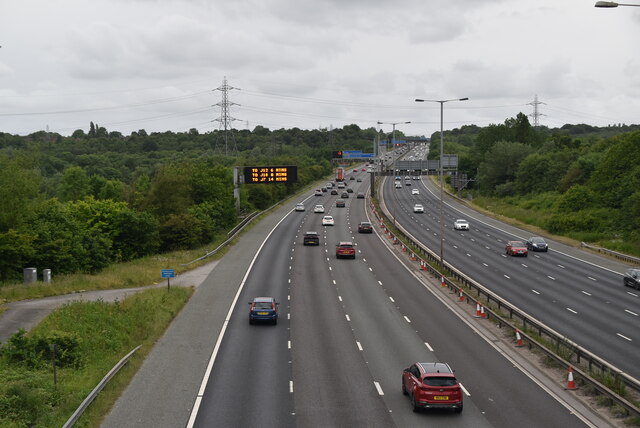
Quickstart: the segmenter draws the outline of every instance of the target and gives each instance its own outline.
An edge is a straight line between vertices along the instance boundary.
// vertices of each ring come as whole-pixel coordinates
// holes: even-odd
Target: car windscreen
[[[269,302],[256,302],[254,306],[255,309],[272,309],[272,304]]]
[[[429,386],[438,387],[453,386],[457,384],[457,379],[450,377],[427,377],[422,380],[424,384]]]

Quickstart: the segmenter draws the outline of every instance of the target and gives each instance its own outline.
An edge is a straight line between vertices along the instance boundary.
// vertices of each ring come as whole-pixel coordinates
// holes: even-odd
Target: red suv
[[[414,412],[418,412],[420,409],[441,408],[452,408],[457,413],[461,413],[463,409],[463,400],[462,389],[449,365],[445,363],[424,362],[422,363],[418,362],[403,371],[402,380],[402,391],[404,395],[409,395]]]
[[[344,241],[339,243],[336,247],[336,258],[346,257],[356,259],[356,252],[352,242]]]

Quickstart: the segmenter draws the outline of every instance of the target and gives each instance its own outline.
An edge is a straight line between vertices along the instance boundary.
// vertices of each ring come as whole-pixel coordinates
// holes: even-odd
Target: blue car
[[[278,307],[279,303],[272,297],[255,297],[252,302],[248,302],[250,306],[249,319],[249,323],[253,324],[256,322],[269,322],[275,325],[278,320]]]

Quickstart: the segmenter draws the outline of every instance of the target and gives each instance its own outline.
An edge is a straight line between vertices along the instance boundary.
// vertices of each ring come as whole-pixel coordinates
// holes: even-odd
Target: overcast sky
[[[520,112],[533,115],[535,94],[539,99],[539,123],[552,128],[581,122],[596,126],[640,122],[640,7],[594,8],[595,0],[89,0],[0,0],[0,132],[23,135],[46,129],[68,136],[76,129],[88,130],[90,121],[127,135],[136,130],[185,132],[194,127],[203,133],[220,128],[222,92],[216,89],[228,78],[233,126],[238,129],[252,129],[259,125],[272,129],[299,127],[305,129],[339,127],[354,123],[363,128],[376,127],[378,122],[413,122],[396,126],[409,135],[429,135],[440,128],[439,104],[414,102],[415,97],[436,100],[469,97],[469,101],[445,103],[444,126],[447,130],[467,124],[486,126],[515,116]],[[393,125],[383,124],[381,129],[390,132]]]

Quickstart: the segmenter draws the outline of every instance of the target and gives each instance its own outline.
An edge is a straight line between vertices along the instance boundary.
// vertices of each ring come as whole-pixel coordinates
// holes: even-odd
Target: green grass
[[[146,286],[165,281],[161,276],[161,269],[175,269],[176,275],[221,257],[226,251],[227,246],[214,255],[202,261],[194,263],[186,267],[182,265],[190,262],[202,256],[219,245],[224,240],[221,238],[207,247],[192,250],[176,251],[168,253],[141,258],[130,262],[111,265],[97,274],[84,274],[80,273],[69,275],[54,276],[51,283],[46,284],[41,281],[27,285],[20,283],[0,285],[0,303],[59,295],[88,290],[103,290]]]
[[[76,426],[98,426],[100,421],[124,389],[158,339],[192,294],[193,288],[176,287],[169,291],[165,288],[146,290],[115,303],[95,302],[74,302],[59,308],[28,334],[27,338],[50,337],[62,334],[79,339],[79,346],[77,350],[79,364],[57,368],[57,386],[53,384],[52,368],[48,353],[36,358],[10,362],[5,344],[0,360],[0,421],[0,427],[60,427],[108,371],[125,355],[138,345],[143,345],[116,377],[108,384]]]

